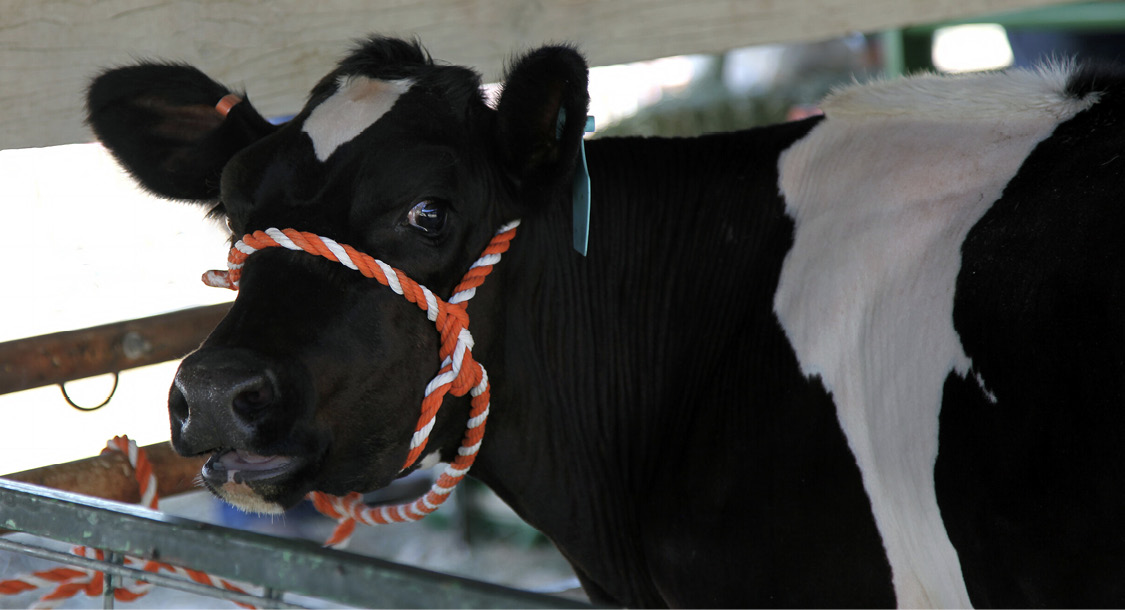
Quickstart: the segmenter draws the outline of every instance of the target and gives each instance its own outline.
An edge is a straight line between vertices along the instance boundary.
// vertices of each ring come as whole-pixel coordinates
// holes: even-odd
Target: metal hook
[[[83,407],[76,404],[69,396],[65,388],[65,382],[59,383],[59,386],[65,401],[72,407],[77,410],[85,412],[89,412],[97,410],[107,405],[114,395],[118,386],[119,376],[119,372],[113,372],[113,386],[108,396],[99,405],[92,407]]]

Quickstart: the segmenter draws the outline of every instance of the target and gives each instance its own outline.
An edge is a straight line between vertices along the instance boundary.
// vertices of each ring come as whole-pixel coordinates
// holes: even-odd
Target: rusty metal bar
[[[78,330],[61,332],[0,343],[0,395],[144,366],[181,358],[196,348],[227,313],[231,303],[193,308],[161,315]]]

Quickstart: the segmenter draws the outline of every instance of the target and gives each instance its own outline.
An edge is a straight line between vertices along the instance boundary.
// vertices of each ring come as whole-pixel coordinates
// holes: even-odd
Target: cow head
[[[305,230],[351,245],[390,264],[445,298],[502,223],[521,216],[526,224],[566,193],[581,138],[587,101],[585,61],[571,48],[546,46],[513,62],[495,108],[485,102],[478,75],[466,68],[434,64],[419,44],[375,37],[363,43],[313,89],[303,110],[286,124],[272,126],[245,100],[224,113],[215,106],[230,91],[190,66],[147,63],[108,71],[93,81],[88,97],[89,123],[104,144],[143,186],[159,196],[201,203],[227,222],[234,237],[269,227]],[[184,455],[212,454],[202,479],[217,494],[248,511],[277,512],[314,489],[335,494],[376,489],[400,476],[425,386],[438,370],[438,333],[419,310],[383,286],[337,264],[302,253],[269,248],[248,258],[233,309],[202,346],[181,363],[169,396],[172,446]],[[448,460],[466,424],[467,400],[447,398],[430,437],[427,453]]]

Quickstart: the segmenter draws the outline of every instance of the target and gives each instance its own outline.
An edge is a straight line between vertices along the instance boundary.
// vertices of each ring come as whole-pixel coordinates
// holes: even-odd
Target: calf
[[[149,62],[105,72],[89,88],[89,121],[98,136],[140,183],[159,196],[202,203],[237,236],[273,227],[312,232],[378,257],[445,300],[502,224],[522,220],[509,250],[468,305],[476,360],[487,366],[493,394],[488,429],[472,472],[557,544],[595,602],[635,606],[1084,606],[1125,604],[1125,336],[1122,73],[1063,64],[1030,71],[910,79],[844,88],[824,102],[825,118],[689,139],[604,138],[586,143],[593,206],[588,257],[573,251],[571,199],[588,103],[586,62],[572,47],[543,47],[513,61],[496,104],[485,102],[477,73],[433,62],[417,43],[371,37],[314,87],[302,112],[278,127],[193,67]],[[218,495],[249,511],[278,512],[315,490],[336,494],[377,489],[419,465],[455,459],[470,408],[469,397],[446,396],[420,458],[404,466],[426,384],[442,366],[434,323],[411,302],[331,260],[271,247],[246,258],[233,310],[177,372],[169,403],[173,445],[185,455],[214,454],[202,478]]]

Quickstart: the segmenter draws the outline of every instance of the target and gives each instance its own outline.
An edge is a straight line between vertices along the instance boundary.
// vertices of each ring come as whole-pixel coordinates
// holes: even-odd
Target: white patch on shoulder
[[[311,138],[317,159],[323,162],[341,145],[352,140],[372,125],[388,112],[399,98],[415,83],[410,79],[387,81],[360,76],[341,78],[337,92],[314,108],[301,129]]]
[[[933,473],[938,450],[938,420],[944,381],[953,369],[966,375],[971,366],[953,326],[952,309],[961,246],[968,232],[997,199],[1035,145],[1049,135],[1059,123],[1096,102],[1095,96],[1079,101],[1064,94],[1068,65],[1041,70],[939,78],[930,76],[849,88],[833,95],[824,106],[827,118],[781,156],[779,186],[795,224],[795,242],[784,263],[773,306],[807,376],[819,376],[833,396],[839,420],[857,461],[893,573],[897,603],[902,607],[970,607],[956,552],[945,531],[937,504]]]

